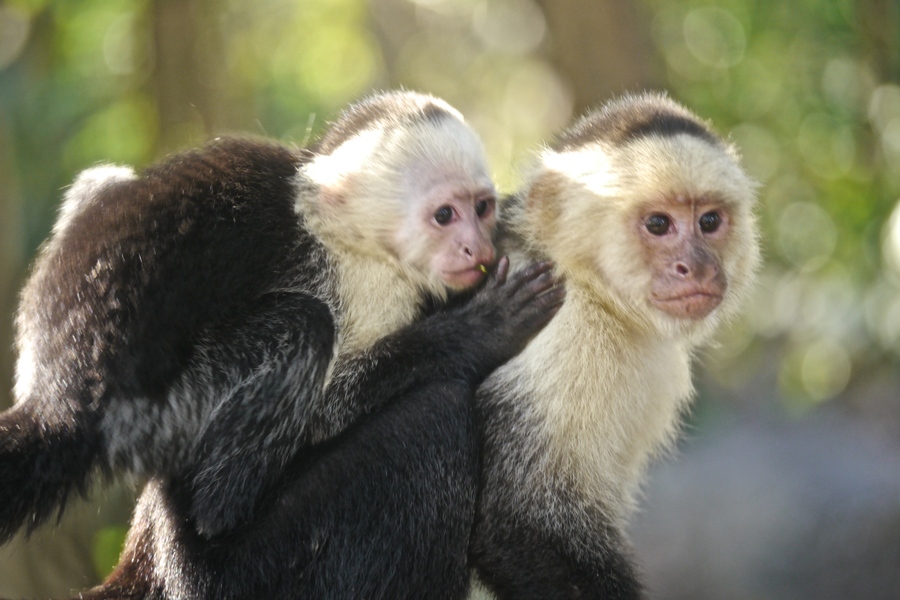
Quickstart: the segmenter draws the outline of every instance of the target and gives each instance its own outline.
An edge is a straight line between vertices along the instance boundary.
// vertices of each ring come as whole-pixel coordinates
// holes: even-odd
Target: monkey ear
[[[536,237],[541,243],[549,244],[556,230],[556,226],[560,221],[561,214],[562,194],[564,194],[565,181],[562,175],[553,171],[544,172],[532,183],[524,200],[527,209],[525,214],[529,215],[530,227]]]

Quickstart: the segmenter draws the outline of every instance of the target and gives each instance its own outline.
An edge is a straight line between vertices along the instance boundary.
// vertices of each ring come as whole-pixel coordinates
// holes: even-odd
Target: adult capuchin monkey
[[[727,318],[734,315],[753,278],[760,258],[754,215],[755,185],[739,166],[736,151],[693,114],[663,95],[626,96],[579,120],[550,147],[542,151],[523,191],[504,212],[500,248],[510,255],[514,269],[537,260],[553,260],[566,283],[567,301],[553,321],[516,357],[493,373],[478,391],[476,404],[484,444],[482,482],[471,556],[483,587],[476,595],[518,600],[562,598],[621,600],[643,595],[623,532],[648,460],[673,442],[680,414],[693,394],[689,367],[694,350]]]
[[[77,596],[78,600],[172,600],[177,599],[242,600],[251,599],[382,600],[461,599],[469,589],[467,553],[475,512],[479,464],[473,401],[476,388],[493,369],[513,356],[559,310],[563,290],[549,274],[550,263],[535,264],[505,282],[508,261],[502,258],[495,274],[471,302],[427,317],[383,339],[383,367],[376,376],[367,376],[347,391],[364,401],[381,403],[381,409],[363,417],[329,441],[300,451],[244,526],[210,540],[198,534],[188,519],[189,497],[177,479],[153,479],[144,490],[118,567],[104,584]]]
[[[13,407],[0,417],[0,540],[7,540],[23,523],[32,531],[76,492],[85,493],[94,474],[131,474],[177,481],[183,517],[205,539],[223,534],[246,521],[298,449],[331,438],[387,400],[430,380],[427,372],[401,369],[411,352],[454,363],[448,343],[433,351],[388,335],[417,319],[427,296],[445,300],[449,292],[473,287],[495,255],[491,239],[497,208],[480,141],[454,108],[435,98],[407,91],[374,96],[349,108],[311,150],[297,152],[268,142],[221,138],[202,149],[175,156],[138,174],[127,168],[107,166],[84,171],[67,192],[58,219],[24,289],[16,320],[18,357]],[[449,328],[443,319],[414,328],[416,338],[441,339]]]

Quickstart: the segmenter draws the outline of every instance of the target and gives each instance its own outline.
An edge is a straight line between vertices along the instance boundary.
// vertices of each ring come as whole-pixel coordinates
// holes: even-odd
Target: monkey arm
[[[242,314],[239,325],[229,321],[207,334],[184,380],[197,386],[196,393],[216,393],[215,404],[196,445],[196,458],[192,458],[187,476],[192,494],[191,511],[200,534],[210,536],[229,530],[250,516],[259,498],[279,476],[284,466],[301,446],[302,434],[320,397],[334,336],[332,316],[324,304],[305,295],[280,293],[267,296],[254,304],[252,314]]]
[[[509,284],[505,286],[508,263],[504,258],[488,284],[468,303],[432,315],[383,338],[364,353],[338,357],[323,399],[323,410],[315,412],[309,430],[313,443],[328,439],[344,430],[361,415],[377,411],[388,401],[409,391],[437,381],[460,381],[474,390],[487,375],[517,353],[531,337],[534,326],[526,320],[548,322],[563,301],[564,290],[552,276],[550,263],[535,264],[511,276]],[[510,354],[511,346],[517,350]]]
[[[478,568],[481,579],[501,599],[529,600],[560,599],[637,600],[644,597],[630,554],[630,549],[618,528],[601,515],[586,521],[571,513],[562,517],[567,524],[553,528],[530,522],[529,518],[512,510],[484,512],[484,507],[476,523],[471,555]],[[600,532],[596,529],[598,523],[606,523]]]

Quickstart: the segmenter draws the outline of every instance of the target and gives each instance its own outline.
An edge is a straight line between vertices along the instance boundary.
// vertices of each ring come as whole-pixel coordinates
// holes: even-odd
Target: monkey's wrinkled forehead
[[[646,93],[639,95],[621,97],[584,116],[559,136],[551,149],[557,152],[571,151],[592,144],[603,143],[619,147],[644,138],[664,138],[684,134],[695,137],[715,146],[722,145],[720,138],[700,119],[684,107],[662,94]]]
[[[374,175],[383,182],[396,176],[405,177],[412,175],[418,179],[430,176],[442,178],[449,176],[482,186],[490,186],[489,170],[483,145],[479,137],[455,112],[449,112],[437,105],[417,103],[412,105],[411,112],[392,116],[387,120],[378,118],[362,123],[354,123],[355,131],[327,152],[316,152],[303,170],[312,181],[325,186],[338,185],[343,181],[360,176]]]
[[[430,95],[407,91],[392,91],[368,97],[346,109],[312,150],[319,155],[329,155],[346,143],[370,130],[377,129],[388,131],[405,129],[429,123],[438,123],[445,120],[453,120],[464,122],[462,115],[443,100]]]
[[[662,94],[646,93],[619,98],[582,118],[559,136],[556,143],[542,150],[536,176],[549,172],[559,174],[602,196],[649,195],[662,189],[695,196],[716,193],[724,199],[743,199],[755,186],[742,170],[736,149],[717,135],[707,124],[689,110]]]

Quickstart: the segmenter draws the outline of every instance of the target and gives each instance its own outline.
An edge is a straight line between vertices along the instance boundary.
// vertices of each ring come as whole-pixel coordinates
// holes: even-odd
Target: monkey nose
[[[678,261],[673,264],[673,273],[679,278],[685,280],[692,280],[704,283],[712,280],[718,275],[718,266],[714,263],[687,261]]]
[[[467,244],[462,246],[462,251],[467,260],[473,261],[474,263],[486,265],[494,263],[494,250],[492,245],[486,243],[484,244]]]

